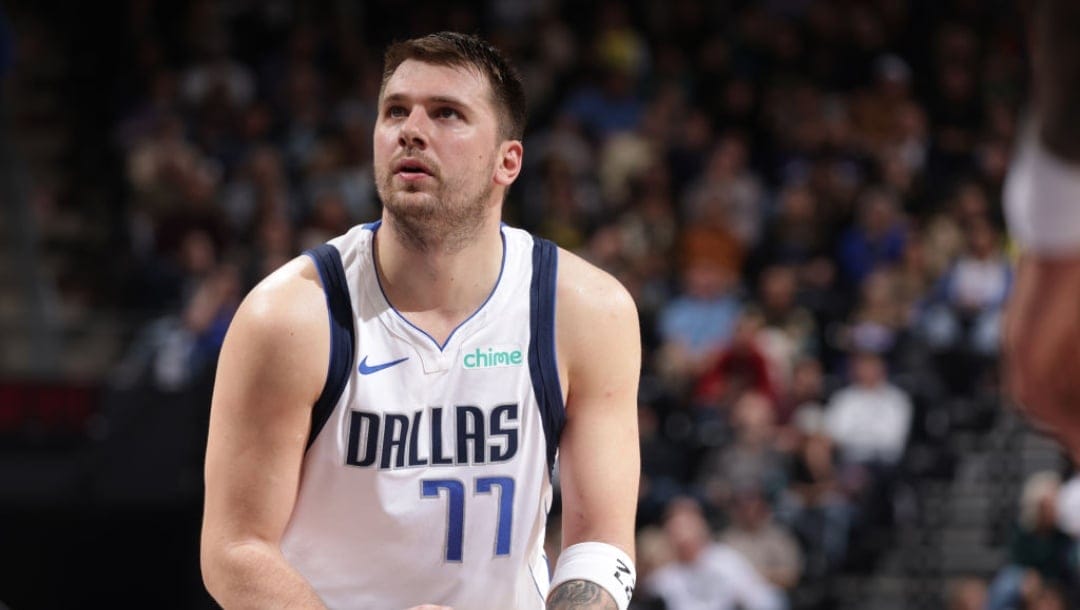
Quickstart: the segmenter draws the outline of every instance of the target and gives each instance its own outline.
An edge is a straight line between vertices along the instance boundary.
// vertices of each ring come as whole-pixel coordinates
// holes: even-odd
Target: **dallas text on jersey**
[[[495,406],[488,416],[478,406],[460,405],[447,410],[440,406],[417,410],[410,415],[352,410],[350,414],[346,462],[350,466],[393,469],[423,466],[462,465],[506,462],[514,457],[518,448],[519,406],[516,402]],[[425,455],[422,450],[420,440],[421,434],[427,434],[430,441]],[[453,423],[453,434],[446,434],[443,424],[445,416]]]

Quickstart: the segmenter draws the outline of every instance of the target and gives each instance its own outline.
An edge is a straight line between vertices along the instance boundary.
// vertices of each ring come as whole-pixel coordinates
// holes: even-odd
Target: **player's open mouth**
[[[404,159],[396,163],[394,167],[394,174],[406,180],[414,180],[433,175],[433,173],[428,166],[419,160],[418,159]]]

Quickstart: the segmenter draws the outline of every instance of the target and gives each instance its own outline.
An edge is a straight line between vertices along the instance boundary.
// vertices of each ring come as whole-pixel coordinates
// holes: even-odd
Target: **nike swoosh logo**
[[[361,375],[369,375],[390,367],[394,366],[408,360],[408,357],[376,365],[367,365],[367,357],[366,355],[359,365],[358,370]]]

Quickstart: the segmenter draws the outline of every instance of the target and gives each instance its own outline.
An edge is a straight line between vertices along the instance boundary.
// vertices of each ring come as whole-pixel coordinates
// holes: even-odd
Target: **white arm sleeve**
[[[1004,186],[1004,205],[1010,233],[1024,250],[1046,257],[1057,258],[1080,254],[1080,168],[1056,157],[1044,148],[1038,140],[1035,122],[1030,122],[1021,132],[1017,146]]]

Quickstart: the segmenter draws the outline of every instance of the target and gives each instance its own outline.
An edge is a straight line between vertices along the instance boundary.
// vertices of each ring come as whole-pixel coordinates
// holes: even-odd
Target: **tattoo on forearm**
[[[617,606],[608,592],[595,583],[582,580],[572,580],[563,583],[554,590],[547,601],[546,610],[617,610]]]

